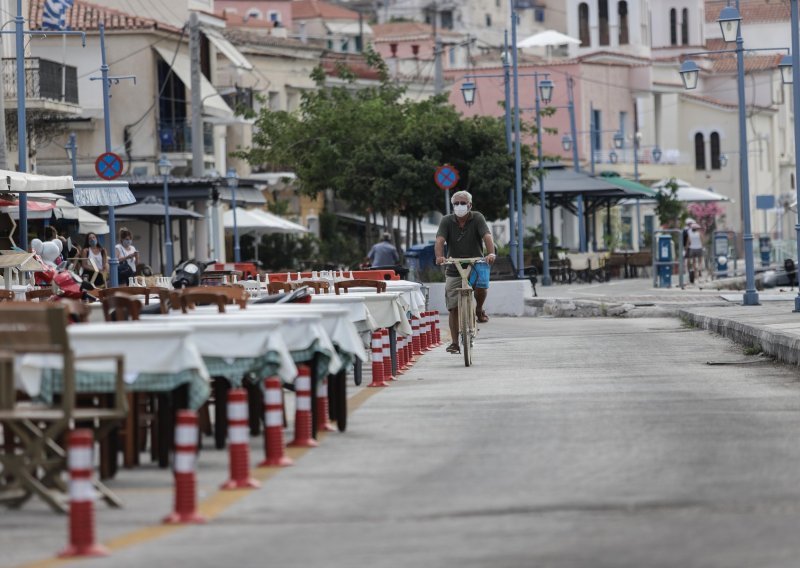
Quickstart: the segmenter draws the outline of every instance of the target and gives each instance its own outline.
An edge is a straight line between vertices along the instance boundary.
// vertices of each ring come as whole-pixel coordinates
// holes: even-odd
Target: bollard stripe
[[[299,375],[295,380],[295,387],[298,394],[301,392],[310,392],[311,385],[311,381],[309,376]]]
[[[193,452],[190,453],[186,452],[176,452],[174,456],[174,461],[173,468],[175,473],[195,473],[196,454]]]
[[[91,470],[93,466],[92,451],[91,447],[79,447],[71,446],[68,451],[68,470]]]
[[[229,425],[228,433],[229,439],[230,444],[247,444],[249,441],[249,427],[246,425],[242,426],[236,425]]]
[[[277,426],[282,428],[283,424],[283,414],[281,410],[268,410],[265,414],[265,422],[268,427],[275,427]]]
[[[268,388],[265,392],[264,401],[266,405],[278,405],[282,404],[282,396],[281,389]]]
[[[69,497],[71,502],[84,502],[88,501],[93,502],[96,498],[96,494],[91,480],[85,479],[71,479],[69,482]]]
[[[228,414],[229,420],[248,420],[248,408],[246,403],[238,402],[233,403],[228,403]]]
[[[302,411],[311,411],[311,401],[310,397],[304,396],[298,396],[296,402],[296,409]]]
[[[198,430],[197,426],[181,425],[180,424],[176,426],[175,433],[175,442],[176,446],[190,446],[194,447],[197,443],[198,439]]]
[[[327,380],[322,380],[318,382],[316,392],[318,398],[327,398]]]

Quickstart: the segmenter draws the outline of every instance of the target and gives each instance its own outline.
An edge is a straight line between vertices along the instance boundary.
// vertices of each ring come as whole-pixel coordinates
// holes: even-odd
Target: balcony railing
[[[159,123],[158,128],[161,151],[166,153],[183,152],[187,153],[192,151],[191,141],[192,139],[191,130],[191,122],[186,120],[178,121],[163,121]],[[205,154],[213,154],[214,148],[213,129],[213,125],[208,123],[203,123],[203,145]]]
[[[25,58],[26,100],[46,100],[64,102],[76,105],[79,103],[78,94],[77,68],[72,66],[40,58]],[[3,82],[3,93],[5,99],[17,99],[17,64],[15,58],[3,58],[2,62]]]

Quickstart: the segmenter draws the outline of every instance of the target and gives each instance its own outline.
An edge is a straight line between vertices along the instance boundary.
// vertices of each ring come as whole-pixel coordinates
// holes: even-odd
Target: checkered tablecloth
[[[252,375],[256,380],[278,374],[281,364],[281,358],[280,353],[273,351],[259,357],[243,358],[204,357],[204,361],[211,376],[224,378],[230,382],[232,387],[240,387],[245,378]]]
[[[168,392],[188,383],[189,409],[196,410],[210,397],[210,383],[196,370],[190,369],[175,373],[140,373],[133,382],[126,384],[126,390],[141,392]],[[76,393],[111,393],[115,391],[116,374],[112,372],[88,371],[76,371]],[[63,388],[62,370],[52,369],[42,369],[40,392],[37,397],[48,403],[52,403],[54,395],[61,392]]]

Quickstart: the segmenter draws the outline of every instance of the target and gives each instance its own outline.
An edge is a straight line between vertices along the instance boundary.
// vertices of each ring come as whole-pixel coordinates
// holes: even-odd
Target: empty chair
[[[27,301],[37,301],[46,300],[50,298],[53,294],[53,290],[50,288],[40,288],[42,289],[37,289],[26,291],[25,296]]]
[[[228,299],[224,294],[202,291],[201,287],[196,289],[185,289],[180,295],[180,305],[183,313],[187,313],[189,308],[194,308],[195,305],[217,305],[219,313],[224,313],[226,304]]]
[[[100,299],[118,293],[122,293],[131,296],[135,296],[139,295],[144,296],[144,305],[149,305],[150,296],[154,296],[158,297],[161,289],[156,287],[134,286],[118,286],[120,287],[96,290],[95,295]]]
[[[314,289],[316,294],[324,293],[328,293],[330,289],[330,283],[326,281],[322,280],[305,280],[296,284],[307,286]]]
[[[236,304],[242,309],[246,308],[247,303],[249,296],[248,292],[243,287],[238,284],[234,285],[200,286],[202,287],[190,289],[193,291],[202,291],[200,292],[219,294],[225,296],[227,304]]]
[[[335,291],[337,295],[342,291],[347,294],[350,288],[359,287],[371,287],[375,288],[377,293],[381,293],[386,291],[386,281],[355,279],[353,280],[347,280],[335,283]]]
[[[292,292],[292,284],[287,282],[270,282],[267,287],[268,293],[271,294],[276,294],[282,292]]]
[[[16,296],[15,292],[11,291],[13,290],[0,289],[0,301],[14,301]]]
[[[102,300],[102,307],[105,321],[122,321],[139,320],[141,308],[141,302],[133,297],[123,293],[116,293],[109,295],[105,295]]]

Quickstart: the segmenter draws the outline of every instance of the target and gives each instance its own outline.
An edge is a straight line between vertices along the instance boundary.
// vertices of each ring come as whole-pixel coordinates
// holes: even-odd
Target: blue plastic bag
[[[489,287],[490,275],[490,267],[488,263],[480,262],[473,265],[472,270],[468,278],[468,282],[472,288],[486,289]]]

